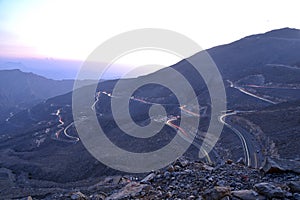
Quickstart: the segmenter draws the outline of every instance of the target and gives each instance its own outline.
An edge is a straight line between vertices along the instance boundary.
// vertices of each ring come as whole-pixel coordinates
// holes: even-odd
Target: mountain
[[[300,98],[298,90],[293,90],[296,88],[300,88],[299,82],[300,72],[300,67],[299,63],[300,55],[300,31],[296,29],[285,28],[281,29],[275,30],[262,34],[254,35],[246,37],[232,43],[212,48],[208,50],[209,55],[212,57],[222,75],[225,84],[229,81],[233,83],[234,87],[241,87],[245,90],[251,93],[257,94],[260,96],[265,96],[269,99],[275,102],[283,102],[289,100],[296,100]],[[239,99],[243,108],[248,105],[250,110],[258,106],[253,103],[244,101],[244,97],[240,95],[239,97],[234,97]],[[189,69],[185,69],[184,67],[174,66],[175,68],[188,74],[193,73]],[[234,94],[230,94],[237,92],[229,89],[227,90],[228,98]],[[232,100],[228,99],[229,106],[233,106],[233,108],[238,108],[239,104],[231,105]],[[203,53],[201,52],[193,56],[195,60]]]
[[[256,73],[266,73],[267,70],[271,71],[273,65],[283,65],[299,67],[299,51],[300,31],[296,29],[285,28],[276,30],[261,34],[249,36],[232,43],[212,48],[212,49],[207,50],[219,68],[224,78],[232,78],[233,80],[237,80],[245,76]],[[288,80],[283,78],[279,80],[285,82],[296,80]],[[267,80],[272,80],[272,75],[271,73]]]
[[[298,110],[300,83],[300,30],[285,28],[261,34],[249,36],[232,43],[206,50],[215,62],[221,74],[225,87],[227,99],[227,109],[217,116],[211,116],[212,107],[209,93],[202,77],[186,59],[170,67],[180,73],[192,87],[198,99],[191,99],[180,80],[180,76],[169,73],[169,68],[160,70],[154,73],[134,79],[121,80],[123,90],[114,96],[110,94],[119,80],[104,81],[98,84],[95,98],[84,112],[90,112],[94,109],[99,123],[110,140],[119,147],[135,153],[154,151],[169,143],[175,136],[181,119],[173,116],[185,115],[190,123],[200,114],[200,121],[196,131],[196,139],[184,155],[193,160],[199,159],[199,148],[208,129],[210,119],[218,120],[225,125],[220,138],[215,147],[202,161],[211,162],[220,167],[226,159],[236,160],[250,167],[259,168],[267,157],[298,159],[298,153],[299,127]],[[94,86],[85,86],[75,91],[50,98],[11,116],[9,120],[0,124],[0,167],[5,169],[3,177],[16,177],[18,183],[11,178],[4,178],[3,187],[20,187],[25,185],[29,188],[62,187],[62,185],[71,188],[90,182],[96,183],[100,176],[123,176],[125,173],[107,167],[95,159],[85,148],[79,137],[73,122],[77,120],[72,114],[72,94],[78,95],[79,100],[87,98],[88,92],[92,90]],[[114,119],[111,108],[111,98],[118,98],[122,99],[131,86],[137,83],[146,83],[154,77],[161,77],[180,92],[176,94],[168,88],[158,84],[147,84],[135,90],[129,103],[131,117],[134,122],[142,127],[150,123],[149,110],[152,104],[162,104],[168,115],[168,119],[158,115],[152,118],[158,124],[163,124],[162,130],[156,135],[148,139],[132,137],[122,131]],[[187,126],[179,131],[184,134],[194,131],[195,126]],[[200,52],[189,58],[197,62],[205,52]],[[117,110],[124,112],[123,106],[117,104]],[[86,126],[87,133],[93,132],[93,128]],[[196,112],[194,108],[200,104],[200,113]],[[89,115],[84,114],[82,120],[89,120]],[[128,119],[122,119],[124,124],[129,124]],[[130,131],[135,132],[135,127],[129,126]],[[215,74],[210,74],[210,79],[214,78]],[[183,99],[179,106],[179,98]]]
[[[72,91],[74,80],[54,80],[50,79],[31,73],[26,73],[16,69],[13,70],[0,70],[0,121],[8,118],[15,113],[21,110],[26,109],[46,99],[66,93]],[[90,83],[88,81],[82,81],[82,85]]]
[[[261,110],[256,111],[247,113],[242,113],[237,115],[235,122],[247,128],[251,132],[257,135],[257,139],[261,141],[261,145],[268,149],[271,145],[273,149],[273,156],[282,158],[287,159],[300,160],[300,156],[299,147],[298,141],[300,140],[300,100],[297,101],[287,102],[269,106]],[[265,142],[268,141],[269,143]]]
[[[245,109],[250,110],[266,106],[271,102],[265,101],[261,101],[249,96],[248,93],[263,97],[272,102],[277,103],[296,100],[300,98],[299,90],[300,86],[299,80],[300,74],[300,30],[288,28],[275,30],[262,34],[252,35],[241,39],[232,43],[211,48],[206,51],[215,63],[222,76],[226,88],[228,108],[233,109]],[[172,68],[180,72],[193,88],[197,95],[202,95],[198,100],[205,104],[209,104],[209,96],[206,85],[202,77],[188,61],[191,60],[201,65],[201,60],[206,53],[202,51],[173,65]],[[154,73],[135,80],[134,81],[142,83],[154,77],[164,77],[164,79],[176,88],[182,88],[182,84],[179,80],[179,76],[169,73],[167,69],[163,69]],[[158,87],[153,87],[143,91],[144,97],[151,96],[156,93]],[[172,94],[163,91],[159,94],[167,96]],[[212,73],[210,79],[216,78]],[[237,91],[238,88],[245,92]]]
[[[82,64],[82,61],[68,60],[55,59],[49,58],[16,58],[4,57],[0,57],[0,69],[7,70],[19,69],[24,72],[31,72],[35,74],[56,80],[69,79],[74,79],[76,76],[78,70]]]

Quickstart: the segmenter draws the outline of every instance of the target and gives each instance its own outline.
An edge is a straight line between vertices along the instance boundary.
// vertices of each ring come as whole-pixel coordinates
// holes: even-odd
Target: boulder
[[[238,198],[238,199],[247,200],[265,200],[266,198],[260,195],[256,192],[252,190],[241,190],[237,191],[233,191],[232,193],[232,196]]]
[[[145,178],[140,181],[140,182],[144,184],[148,183],[154,179],[155,178],[155,174],[154,173],[150,173],[150,174],[145,177]]]
[[[72,200],[87,200],[88,199],[85,195],[80,192],[74,192],[76,193],[72,193],[70,197]]]
[[[288,182],[288,187],[289,187],[291,192],[294,193],[300,193],[300,181],[293,181],[289,183]]]
[[[244,157],[243,159],[242,157],[238,159],[237,162],[238,164],[245,165]]]
[[[112,194],[111,196],[107,197],[107,200],[111,200],[126,199],[134,197],[138,197],[136,196],[143,191],[147,192],[148,191],[151,189],[151,186],[146,184],[141,184],[137,182],[132,182],[130,183],[129,183],[123,188],[116,193]]]
[[[185,167],[189,164],[189,161],[184,157],[179,157],[175,162],[174,164],[184,168]]]
[[[266,157],[262,166],[261,170],[266,173],[278,173],[289,172],[293,172],[299,174],[300,174],[300,161],[282,159]]]
[[[261,170],[266,173],[280,173],[285,171],[285,169],[278,164],[272,159],[268,157],[266,157],[263,163]]]
[[[206,164],[203,164],[201,167],[202,170],[213,171],[214,169],[215,168]]]
[[[231,195],[231,191],[229,187],[219,187],[217,186],[204,192],[203,198],[206,200],[218,200]]]
[[[169,165],[171,166],[168,166],[167,170],[170,172],[174,172],[175,170],[174,166],[173,165]]]
[[[254,185],[254,189],[260,194],[265,196],[269,198],[284,198],[285,196],[285,192],[280,188],[273,185],[269,183],[259,183]]]

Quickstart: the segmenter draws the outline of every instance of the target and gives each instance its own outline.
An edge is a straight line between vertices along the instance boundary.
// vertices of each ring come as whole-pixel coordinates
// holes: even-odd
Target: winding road
[[[255,141],[254,136],[249,133],[243,128],[233,124],[228,120],[226,120],[226,117],[242,112],[243,111],[235,111],[227,114],[227,112],[219,117],[219,121],[234,132],[238,136],[241,141],[245,157],[245,163],[249,166],[257,168],[259,167],[263,159],[263,156],[258,144]],[[177,116],[176,118],[168,119],[165,124],[176,130],[177,130],[181,133],[183,138],[187,139],[193,145],[201,151],[202,155],[204,155],[209,163],[213,163],[212,159],[213,160],[204,147],[206,145],[200,145],[194,140],[192,140],[188,132],[182,128],[173,123],[173,122],[177,120]],[[58,140],[62,131],[65,137],[70,141],[74,142],[78,142],[79,138],[68,134],[68,130],[75,122],[70,123],[65,129],[64,126],[64,120],[63,122],[60,112],[60,108],[56,114],[58,116],[60,124],[57,127],[60,129],[54,134]],[[231,85],[230,86],[238,90],[243,93],[258,99],[265,101],[269,103],[275,104],[277,102],[274,102],[246,91],[243,88],[235,86],[232,82],[228,81]],[[107,95],[109,97],[114,98],[111,94],[104,91],[100,91],[96,93],[96,101],[92,104],[91,109],[95,112],[97,102],[98,103],[101,94]],[[190,116],[200,117],[200,115],[191,111],[186,108],[186,104],[179,107],[183,114]],[[138,98],[134,97],[130,97],[131,100],[146,104],[156,105],[159,103],[150,102],[143,99]],[[215,160],[219,158],[215,151]]]
[[[263,156],[258,144],[255,141],[252,135],[246,131],[241,127],[234,125],[228,120],[226,120],[226,117],[242,112],[243,111],[235,111],[227,114],[227,112],[219,117],[219,121],[233,131],[239,138],[242,144],[245,157],[245,163],[249,166],[255,167],[255,168],[259,167],[263,159]],[[174,122],[179,119],[174,117],[168,120],[164,123],[174,129],[179,131],[184,139],[188,140],[193,145],[198,148],[202,155],[205,155],[206,159],[211,164],[213,160],[217,161],[219,158],[218,154],[214,151],[214,158],[211,157],[205,148],[205,144],[200,145],[194,140],[192,140],[187,130],[185,130],[181,127],[177,126]],[[56,127],[60,129],[55,133],[55,139],[60,140],[66,142],[77,142],[80,140],[78,137],[72,136],[68,134],[68,130],[74,125],[74,122],[70,123],[69,125],[64,128],[65,123],[62,118],[61,113],[61,109],[58,109],[55,115],[58,117],[60,124]],[[96,98],[94,103],[92,104],[91,108],[94,112],[96,109],[96,105],[99,101],[101,93],[109,97],[114,98],[111,94],[104,91],[100,91],[96,93]],[[235,87],[231,82],[231,86],[246,94],[261,100],[274,104],[275,102],[268,100],[248,92],[239,87]],[[190,116],[200,117],[200,115],[191,111],[186,108],[186,104],[179,107],[183,114]],[[131,97],[131,100],[146,104],[157,105],[158,103],[151,102],[135,97]],[[61,134],[62,132],[65,138],[62,138]]]
[[[237,125],[231,124],[233,123],[228,120],[227,121],[225,117],[234,115],[238,113],[255,112],[253,111],[233,111],[229,113],[226,113],[220,116],[219,121],[221,122],[230,129],[240,138],[244,151],[245,157],[245,161],[248,166],[251,166],[256,168],[260,167],[263,161],[264,157],[263,155],[260,147],[254,136],[242,127]],[[278,102],[275,102],[247,91],[243,88],[235,85],[232,81],[226,80],[230,83],[230,87],[234,88],[243,93],[250,96],[262,101],[272,104],[276,104]],[[265,88],[280,89],[292,89],[290,88],[275,87],[261,86],[253,85],[249,85],[249,87]]]
[[[226,81],[230,83],[230,87],[233,88],[234,88],[245,94],[260,100],[273,104],[276,104],[277,102],[272,101],[263,97],[261,97],[255,94],[251,93],[247,91],[243,88],[235,85],[234,83],[233,85],[233,82],[229,80]]]
[[[74,122],[70,123],[64,130],[64,135],[75,142],[78,142],[80,139],[77,137],[69,135],[67,132],[70,127],[74,125]]]
[[[280,67],[287,68],[295,70],[300,70],[300,68],[296,66],[287,65],[281,64],[276,64],[268,63],[270,64],[266,64],[266,66],[276,67]]]
[[[237,113],[233,112],[231,113],[226,113],[222,115],[219,117],[219,121],[229,128],[238,136],[241,141],[243,148],[245,156],[245,162],[249,167],[251,164],[250,153],[249,153],[250,151],[248,145],[244,136],[235,128],[231,125],[226,122],[225,120],[226,116],[232,115]]]
[[[194,139],[191,139],[188,133],[182,128],[178,126],[173,123],[172,122],[172,121],[176,121],[178,119],[176,118],[172,119],[167,120],[166,124],[171,127],[175,129],[175,130],[179,130],[182,134],[182,137],[193,145],[201,151],[204,156],[205,154],[206,160],[207,158],[208,163],[213,163],[211,158],[207,151],[204,147],[204,144],[203,147],[197,143]]]
[[[173,121],[175,121],[177,120],[177,116],[176,118],[169,119],[164,123],[174,129],[179,131],[184,139],[187,140],[193,145],[200,150],[203,156],[204,154],[206,158],[209,163],[213,163],[212,159],[207,151],[204,146],[206,145],[200,145],[194,140],[192,140],[187,131],[173,123]],[[160,104],[152,102],[147,101],[143,99],[137,98],[133,96],[129,99],[145,104],[152,105],[176,105],[174,104]],[[186,105],[184,105],[179,107],[183,112],[183,113],[194,116],[199,117],[200,117],[200,115],[186,109]],[[104,91],[105,92],[97,92],[96,99],[95,103],[91,106],[92,110],[95,110],[95,106],[98,101],[99,101],[100,93],[104,94],[112,98],[113,97],[111,94]],[[219,158],[218,154],[215,151],[214,153],[215,160],[216,162]]]
[[[165,124],[175,129],[175,130],[179,130],[182,134],[182,137],[196,147],[196,148],[200,150],[203,156],[204,154],[206,158],[208,162],[209,163],[213,163],[212,159],[207,151],[204,146],[206,145],[199,145],[195,140],[190,137],[187,131],[173,123],[172,122],[177,120],[179,118],[175,117],[177,118],[170,119],[165,122]],[[200,115],[191,111],[186,109],[186,105],[184,105],[179,107],[183,112],[183,113],[194,116],[199,117],[200,117]],[[136,98],[132,98],[133,100],[147,104],[157,105],[157,103],[148,102],[148,101]],[[215,160],[217,161],[219,157],[215,151]],[[162,105],[171,105],[169,104],[159,104]]]
[[[247,132],[244,128],[237,125],[233,125],[229,120],[226,120],[226,117],[229,116],[234,115],[238,113],[252,112],[254,111],[232,111],[234,112],[222,114],[219,119],[222,123],[234,132],[240,139],[242,143],[244,151],[245,156],[245,160],[248,166],[251,166],[256,168],[260,166],[263,161],[264,157],[260,148],[253,135],[252,134]],[[232,82],[233,81],[228,80],[226,81],[230,83],[230,88],[234,88],[243,93],[250,96],[265,102],[272,104],[276,104],[278,103],[247,91],[243,88],[236,85]],[[297,90],[300,89],[300,88],[291,86],[292,87],[274,86],[265,86],[250,84],[251,85],[247,85],[247,87],[259,88],[272,89],[293,89]],[[267,64],[270,66],[287,67],[285,68],[295,69],[299,70],[300,68],[286,65],[278,64]]]
[[[219,121],[225,125],[228,128],[235,134],[237,135],[241,142],[244,154],[244,161],[247,166],[256,168],[260,167],[263,161],[264,157],[261,150],[260,146],[256,140],[255,136],[250,133],[242,127],[234,123],[230,120],[230,116],[233,116],[239,113],[248,112],[253,112],[251,111],[231,111],[233,112],[224,111],[223,115],[219,116]],[[205,148],[205,144],[199,145],[196,140],[192,139],[191,133],[187,130],[185,130],[181,127],[176,125],[174,122],[180,118],[179,117],[175,117],[166,120],[165,124],[177,131],[178,131],[181,136],[188,141],[197,148],[199,149],[199,156],[201,152],[205,156],[208,162],[211,163],[215,160],[219,159],[217,153],[213,149],[214,158],[211,157]],[[56,139],[64,141],[78,142],[80,139],[77,137],[69,135],[68,130],[74,125],[74,121],[64,128],[65,123],[62,118],[60,109],[58,109],[56,115],[59,120],[59,125],[56,127],[60,129],[55,133]],[[230,87],[236,89],[242,93],[262,101],[266,102],[270,104],[276,104],[277,102],[271,100],[248,91],[244,88],[236,85],[231,81],[227,80],[230,84]],[[105,91],[98,91],[95,95],[95,100],[93,104],[92,103],[91,108],[94,112],[96,110],[96,106],[99,101],[101,93],[111,98],[119,98]],[[188,109],[187,110],[187,105],[178,105],[183,114],[192,117],[200,117],[199,113],[195,113]],[[132,96],[130,100],[146,104],[157,105],[160,103],[150,102],[144,99]],[[249,84],[247,87],[260,88],[270,88],[275,89],[278,87],[272,86],[265,86]],[[287,88],[278,86],[280,87],[277,89],[300,89],[298,88]],[[64,135],[64,139],[61,138],[61,133],[65,134]],[[159,104],[161,105],[174,105],[176,104]],[[282,66],[283,67],[287,67],[291,68],[291,66]]]
[[[96,95],[96,101],[92,104],[91,108],[94,112],[95,111],[95,107],[99,100],[101,92],[97,92]]]
[[[254,112],[252,111],[232,111],[234,112],[226,113],[224,114],[219,117],[220,122],[221,122],[227,127],[233,131],[239,138],[241,141],[244,152],[244,159],[247,166],[250,166],[255,168],[259,168],[261,165],[264,159],[261,148],[259,144],[256,140],[255,136],[250,133],[242,127],[237,125],[234,125],[230,120],[226,120],[226,117],[234,115],[240,113],[245,113]]]
[[[61,109],[58,109],[56,113],[54,114],[58,117],[59,123],[59,125],[57,125],[57,128],[59,128],[59,130],[55,132],[55,139],[58,140],[66,142],[75,142],[75,143],[79,141],[80,140],[79,137],[72,136],[67,133],[68,129],[74,124],[74,122],[70,123],[66,128],[63,127],[65,123],[64,122],[61,115]],[[63,131],[65,138],[66,136],[66,139],[62,138],[61,139],[61,134]]]

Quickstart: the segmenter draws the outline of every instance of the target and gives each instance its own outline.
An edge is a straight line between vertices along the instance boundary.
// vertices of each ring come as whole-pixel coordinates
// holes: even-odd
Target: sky
[[[266,32],[275,29],[286,27],[296,28],[300,29],[300,14],[297,0],[276,1],[266,0],[229,0],[225,1],[219,0],[191,0],[187,1],[167,0],[153,0],[149,1],[135,0],[113,0],[105,1],[79,0],[75,1],[67,0],[0,0],[0,57],[7,58],[53,59],[62,60],[74,60],[83,61],[99,45],[110,38],[123,32],[141,28],[160,28],[172,30],[180,33],[195,41],[204,49],[223,44],[229,43],[248,35]],[[179,59],[166,56],[158,55],[156,63],[161,62],[165,65],[171,65]],[[126,60],[124,67],[138,59],[144,57],[139,55]],[[78,66],[72,67],[77,70]],[[44,66],[46,71],[48,66]]]

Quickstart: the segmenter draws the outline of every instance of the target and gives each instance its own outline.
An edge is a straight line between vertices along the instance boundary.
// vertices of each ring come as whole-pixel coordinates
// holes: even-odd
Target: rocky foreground
[[[73,199],[77,200],[94,199],[161,199],[205,199],[209,200],[228,199],[258,200],[269,199],[300,199],[300,175],[298,171],[297,165],[293,165],[296,170],[286,168],[290,165],[280,165],[271,159],[267,159],[262,169],[254,169],[244,166],[243,162],[235,163],[229,160],[218,166],[209,165],[200,161],[196,162],[191,162],[184,158],[180,158],[171,165],[162,170],[152,172],[143,178],[123,177],[116,183],[112,177],[108,177],[100,183],[81,190],[65,191],[48,194],[40,199]],[[27,199],[35,199],[35,196],[26,198]]]

